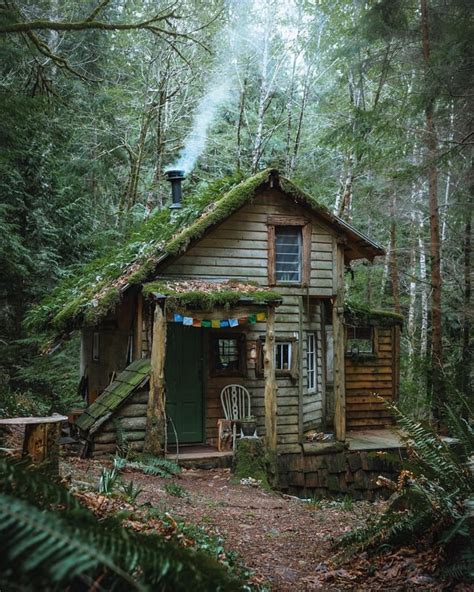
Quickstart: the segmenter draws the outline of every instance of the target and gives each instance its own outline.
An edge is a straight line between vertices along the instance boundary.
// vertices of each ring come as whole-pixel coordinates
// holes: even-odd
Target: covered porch
[[[166,452],[172,459],[178,454],[180,462],[192,461],[198,455],[204,463],[211,459],[218,466],[226,466],[232,455],[231,451],[219,451],[218,421],[225,417],[221,401],[221,391],[226,386],[236,384],[247,388],[252,398],[250,413],[257,419],[259,435],[265,435],[267,449],[276,450],[277,385],[275,375],[275,309],[281,302],[281,297],[274,292],[238,282],[169,281],[144,285],[144,293],[153,308],[151,351],[150,393],[148,402],[145,450],[156,454]],[[264,388],[257,393],[254,386],[256,364],[262,364],[264,377]],[[266,335],[260,348],[255,333]],[[263,399],[259,404],[254,406],[257,398]]]

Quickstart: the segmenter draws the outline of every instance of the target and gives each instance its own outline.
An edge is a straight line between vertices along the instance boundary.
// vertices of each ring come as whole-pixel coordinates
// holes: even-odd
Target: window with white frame
[[[302,231],[300,226],[275,226],[275,277],[277,282],[301,283],[302,240]]]
[[[275,370],[290,371],[292,366],[292,343],[290,342],[281,341],[276,343],[275,351],[276,359]]]
[[[317,361],[316,354],[317,356],[316,347],[316,337],[315,333],[307,333],[307,349],[306,353],[307,361],[307,388],[308,392],[316,392],[316,367]]]

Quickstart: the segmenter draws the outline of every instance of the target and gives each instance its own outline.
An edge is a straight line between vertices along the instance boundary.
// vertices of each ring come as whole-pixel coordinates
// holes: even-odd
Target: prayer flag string
[[[250,314],[243,317],[224,319],[204,319],[202,320],[182,315],[178,313],[174,313],[172,318],[173,322],[182,324],[185,326],[208,328],[232,328],[240,325],[251,324],[264,321],[268,318],[266,312],[259,312],[255,314]]]

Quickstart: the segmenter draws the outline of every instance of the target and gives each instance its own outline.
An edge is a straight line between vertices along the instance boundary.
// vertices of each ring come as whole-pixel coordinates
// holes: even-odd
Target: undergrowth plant
[[[391,408],[406,438],[408,457],[397,483],[393,485],[396,490],[385,513],[367,525],[346,535],[340,542],[343,548],[341,558],[363,550],[376,551],[381,548],[394,547],[421,542],[438,546],[444,555],[443,575],[449,578],[474,580],[474,470],[473,466],[474,450],[474,431],[472,421],[472,410],[463,398],[456,411],[450,406],[446,406],[445,421],[450,429],[452,440],[445,441],[431,429],[408,417],[395,407]]]
[[[100,520],[63,486],[22,463],[0,458],[0,580],[0,589],[5,592],[24,591],[90,590],[95,589],[121,591],[183,591],[191,589],[198,591],[230,591],[243,589],[240,582],[224,567],[207,554],[185,548],[157,534],[146,534],[122,527],[119,515]]]

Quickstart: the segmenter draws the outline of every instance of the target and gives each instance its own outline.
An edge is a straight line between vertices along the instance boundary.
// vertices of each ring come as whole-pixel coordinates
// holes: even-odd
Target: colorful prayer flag
[[[230,327],[234,327],[238,326],[239,322],[238,319],[229,319],[229,325]]]
[[[214,318],[211,322],[211,327],[214,328],[220,328],[220,321],[218,320],[214,320]]]
[[[247,324],[248,320],[248,317],[246,316],[244,317],[240,317],[238,320],[239,324],[242,325]]]
[[[193,324],[193,318],[191,317],[183,317],[183,325],[188,326],[192,326]]]
[[[199,319],[193,319],[193,325],[191,326],[196,327],[201,327],[201,320]]]
[[[220,326],[221,328],[225,328],[229,327],[229,320],[221,320],[220,322]]]
[[[266,313],[264,312],[259,312],[258,314],[257,312],[256,319],[258,321],[265,321],[266,319]]]
[[[249,324],[255,324],[257,320],[255,314],[252,314],[248,316],[248,320]]]
[[[183,322],[183,316],[181,314],[175,313],[174,316],[174,322]]]
[[[209,320],[204,320],[201,322],[201,326],[206,328],[210,328],[211,326],[211,321]]]

